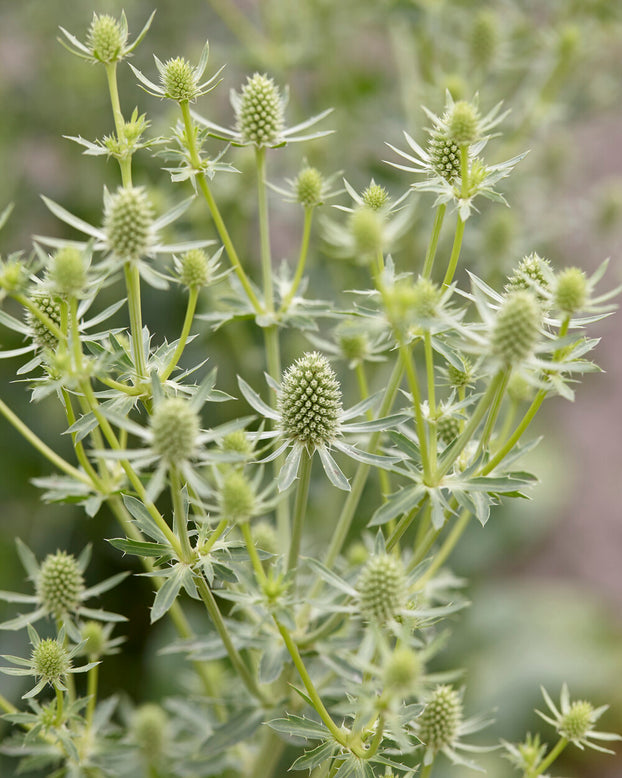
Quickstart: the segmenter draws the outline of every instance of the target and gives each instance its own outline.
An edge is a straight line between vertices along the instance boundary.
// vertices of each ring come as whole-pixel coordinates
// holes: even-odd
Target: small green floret
[[[36,582],[37,594],[42,605],[57,618],[61,618],[66,614],[73,614],[79,609],[84,588],[84,579],[77,560],[74,556],[63,551],[59,551],[54,554],[48,555],[41,564],[38,577]]]
[[[156,408],[151,418],[151,426],[153,437],[153,447],[156,452],[167,459],[169,463],[174,465],[191,458],[194,452],[199,431],[199,417],[188,401],[180,398],[165,398]]]
[[[355,207],[350,217],[350,229],[353,239],[357,257],[365,261],[382,250],[384,241],[384,220],[378,212],[366,205]]]
[[[105,208],[104,229],[109,247],[121,260],[130,261],[137,260],[149,253],[152,245],[153,211],[150,201],[143,187],[121,187],[107,200]]]
[[[53,258],[50,270],[50,279],[57,294],[68,297],[74,296],[82,291],[86,283],[86,269],[82,252],[74,247],[68,246],[60,249],[56,253]]]
[[[123,50],[127,40],[127,31],[123,31],[119,22],[110,15],[94,13],[87,35],[87,44],[94,58],[106,64],[115,62],[121,59]]]
[[[571,315],[581,311],[585,304],[588,296],[588,286],[587,279],[584,272],[580,269],[575,267],[571,267],[560,272],[556,280],[556,284],[554,292],[554,301],[557,308],[563,313]]]
[[[48,638],[40,641],[34,648],[32,654],[32,667],[35,674],[43,680],[53,685],[63,685],[64,678],[71,667],[71,663],[68,651],[64,647],[61,642],[55,639]]]
[[[294,184],[297,202],[307,208],[311,208],[321,204],[324,180],[320,171],[313,167],[306,167],[301,170],[296,179]]]
[[[253,144],[259,147],[274,145],[277,141],[284,125],[283,102],[278,89],[273,80],[266,75],[255,73],[242,88],[236,107],[237,127],[245,144]]]
[[[159,705],[152,703],[147,703],[136,709],[130,723],[130,731],[132,738],[143,754],[150,763],[155,763],[162,752],[163,746],[167,739],[168,725],[168,717],[166,713]]]
[[[423,712],[418,720],[418,735],[429,750],[436,752],[452,744],[458,733],[458,729],[462,721],[463,711],[461,698],[459,693],[447,684],[436,687],[427,701]]]
[[[458,437],[461,431],[460,420],[454,416],[445,415],[438,419],[437,424],[437,436],[439,441],[447,446]]]
[[[475,18],[470,33],[470,40],[471,58],[476,65],[482,68],[487,68],[494,58],[498,47],[498,43],[499,33],[497,19],[494,13],[484,10],[478,13]]]
[[[232,469],[228,471],[224,477],[219,491],[218,498],[222,516],[233,523],[246,522],[251,518],[254,512],[256,501],[256,496],[252,484],[241,471]]]
[[[284,373],[279,400],[279,408],[281,415],[281,427],[286,437],[304,444],[311,451],[320,446],[329,445],[335,438],[339,430],[342,407],[340,386],[327,359],[317,352],[309,352],[299,359]]]
[[[31,311],[27,311],[27,319],[33,341],[39,348],[55,349],[58,344],[58,339],[54,333],[50,330],[42,320]],[[48,295],[38,294],[32,296],[31,300],[38,309],[47,316],[52,323],[60,327],[61,323],[61,305],[59,300]]]
[[[102,624],[95,621],[88,621],[82,627],[80,632],[82,640],[87,641],[83,651],[90,657],[99,657],[103,653],[106,643],[106,633]]]
[[[401,693],[405,697],[414,686],[421,675],[422,667],[421,660],[417,654],[408,647],[399,647],[394,651],[385,667],[384,680],[385,688],[391,692]]]
[[[368,621],[383,624],[387,621],[398,619],[406,603],[406,579],[404,569],[400,560],[386,554],[380,554],[369,558],[359,577],[356,588],[359,594],[359,600],[361,613]]]
[[[199,91],[196,77],[194,69],[186,59],[182,57],[177,57],[166,62],[161,76],[161,81],[167,97],[180,102],[187,102],[195,100]]]
[[[210,272],[208,258],[205,252],[200,249],[191,249],[184,254],[181,258],[181,267],[179,275],[180,280],[184,285],[190,289],[196,289],[204,286],[210,281]]]
[[[372,182],[364,191],[362,194],[362,199],[365,205],[375,211],[379,210],[387,205],[390,199],[387,190],[382,186]]]
[[[558,727],[559,734],[568,740],[578,742],[584,739],[588,734],[592,728],[596,720],[594,707],[587,701],[577,701],[572,703],[566,713],[561,716]]]
[[[491,353],[507,367],[515,366],[525,360],[531,353],[536,344],[539,334],[542,316],[540,307],[534,295],[527,290],[510,293],[499,311],[493,327],[491,338]]]
[[[460,146],[473,144],[479,139],[480,129],[480,119],[478,110],[473,104],[467,101],[462,100],[455,103],[451,109],[447,118],[447,124],[449,137]]]
[[[451,184],[461,175],[461,163],[460,148],[457,142],[451,137],[447,131],[435,130],[431,134],[428,144],[428,152],[431,162],[433,170],[446,181]]]

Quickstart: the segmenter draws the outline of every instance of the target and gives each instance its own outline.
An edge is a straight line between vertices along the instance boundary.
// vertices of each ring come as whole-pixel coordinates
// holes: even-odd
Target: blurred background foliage
[[[14,201],[15,211],[1,235],[2,254],[30,248],[32,234],[62,235],[63,229],[38,198],[41,192],[93,224],[101,223],[102,188],[118,186],[117,166],[103,158],[81,157],[79,147],[61,136],[101,137],[113,129],[103,69],[79,62],[56,43],[59,24],[83,39],[93,12],[119,14],[124,8],[134,35],[156,6],[153,28],[132,62],[146,73],[153,73],[152,51],[162,59],[182,54],[195,62],[206,38],[210,41],[210,71],[226,64],[221,87],[199,102],[197,110],[221,125],[233,122],[227,93],[257,69],[290,86],[289,120],[294,123],[333,105],[336,110],[326,123],[336,132],[331,138],[269,154],[270,178],[276,183],[295,175],[305,157],[326,174],[339,171],[359,190],[373,177],[397,198],[410,184],[409,177],[382,162],[393,157],[385,142],[403,147],[403,129],[423,143],[428,122],[420,105],[441,113],[447,89],[456,100],[478,94],[484,113],[502,99],[511,112],[490,147],[493,164],[529,148],[530,153],[503,186],[511,209],[488,202],[468,222],[461,263],[498,286],[520,257],[534,250],[558,266],[577,264],[592,271],[605,256],[612,256],[607,285],[619,284],[622,241],[622,4],[608,0],[500,0],[490,3],[452,0],[104,0],[69,4],[63,0],[6,0],[0,6],[0,207]],[[622,508],[621,468],[622,324],[616,315],[599,325],[597,359],[609,375],[588,377],[573,406],[558,398],[549,404],[532,433],[545,435],[530,464],[542,479],[532,502],[498,509],[485,530],[474,525],[450,563],[457,574],[468,578],[472,607],[457,620],[441,664],[464,668],[470,710],[498,708],[497,722],[491,735],[513,740],[540,727],[532,708],[541,706],[540,683],[555,696],[566,679],[574,696],[613,704],[602,729],[622,730]],[[91,541],[95,551],[88,584],[126,567],[127,561],[101,540],[119,534],[104,510],[93,520],[66,506],[43,506],[29,478],[48,473],[48,466],[3,422],[0,432],[0,588],[26,591],[12,540],[21,536],[40,557],[59,548],[75,552]],[[103,692],[124,690],[139,703],[178,690],[185,677],[176,658],[157,653],[169,638],[167,624],[148,630],[149,585],[136,578],[108,596],[102,605],[127,615],[127,640],[122,655],[108,659],[102,669]],[[241,253],[249,264],[258,261],[251,159],[244,150],[227,155],[241,174],[217,176],[214,188]],[[192,355],[219,365],[220,387],[234,392],[235,365],[261,369],[262,352],[252,333],[238,324],[195,340]],[[0,361],[3,398],[47,441],[58,439],[64,425],[51,400],[33,408],[16,374],[17,360]],[[327,246],[316,240],[310,273],[312,297],[366,283],[364,270],[332,258]],[[404,268],[420,270],[431,223],[432,198],[416,196],[411,225],[395,252]],[[174,107],[143,94],[126,64],[120,70],[121,101],[127,116],[135,105],[150,115],[153,135],[167,134]],[[275,196],[272,201],[274,257],[291,260],[299,238],[301,213]],[[146,302],[146,322],[160,336],[174,337],[185,305],[181,293],[153,293]],[[149,186],[161,207],[188,194],[170,185],[159,161],[146,152],[136,157],[136,182]],[[585,761],[569,751],[559,769],[577,775],[622,776],[622,758]],[[198,203],[181,225],[182,237],[213,237],[213,227]],[[0,634],[1,653],[20,654],[23,635]],[[285,363],[306,345],[294,332],[284,335]],[[318,539],[329,531],[331,504],[317,511]],[[512,774],[495,754],[489,763],[496,778]],[[439,256],[449,254],[452,229],[445,227]],[[14,699],[21,690],[4,677],[3,694]],[[21,346],[5,329],[2,348]],[[15,765],[0,763],[0,773],[11,775]],[[237,402],[227,412],[242,412]]]

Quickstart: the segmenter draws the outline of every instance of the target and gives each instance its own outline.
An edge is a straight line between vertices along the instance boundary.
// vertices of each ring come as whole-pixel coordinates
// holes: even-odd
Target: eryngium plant
[[[29,375],[33,399],[56,398],[74,448],[75,460],[61,457],[0,399],[0,413],[55,467],[52,476],[35,480],[47,502],[78,504],[95,521],[106,505],[119,523],[119,536],[107,541],[121,553],[138,557],[154,590],[151,621],[169,617],[180,638],[169,650],[185,654],[195,680],[190,698],[180,684],[179,696],[156,703],[99,697],[98,665],[120,648],[123,616],[84,604],[122,581],[124,573],[91,585],[87,551],[77,558],[61,549],[41,561],[18,539],[17,550],[31,583],[29,593],[0,592],[6,602],[33,606],[0,625],[3,630],[28,630],[31,647],[23,656],[5,656],[2,672],[36,680],[19,702],[0,701],[14,732],[3,748],[20,759],[20,772],[38,768],[56,776],[268,776],[306,769],[316,778],[431,775],[439,759],[477,769],[476,755],[495,746],[472,736],[489,723],[487,714],[472,715],[452,669],[431,673],[428,664],[439,648],[445,619],[464,605],[459,583],[442,569],[472,519],[485,525],[496,504],[525,496],[537,479],[517,464],[532,443],[524,438],[543,401],[556,395],[571,399],[578,376],[596,367],[585,358],[594,345],[585,328],[611,312],[610,293],[596,292],[605,266],[590,278],[577,268],[559,270],[534,252],[517,263],[510,277],[496,289],[471,273],[466,289],[455,281],[465,230],[479,196],[504,202],[497,187],[523,156],[490,165],[485,150],[505,118],[499,106],[483,114],[476,101],[451,99],[419,143],[407,133],[408,153],[393,146],[407,192],[394,196],[373,181],[360,194],[346,181],[342,221],[326,220],[324,238],[358,266],[363,282],[356,294],[323,300],[307,298],[306,266],[316,210],[336,196],[331,177],[304,162],[298,173],[273,189],[302,208],[303,225],[297,261],[274,274],[267,192],[267,156],[292,141],[311,143],[330,132],[305,133],[329,111],[288,128],[287,90],[268,75],[255,73],[233,95],[229,130],[189,108],[217,86],[217,74],[203,81],[209,63],[207,44],[196,66],[183,57],[155,62],[158,75],[132,70],[144,90],[178,105],[179,119],[167,139],[145,137],[150,122],[135,110],[128,120],[118,98],[117,71],[150,27],[129,45],[127,20],[95,14],[83,42],[63,29],[68,49],[105,70],[116,132],[99,140],[75,139],[91,154],[108,154],[120,163],[119,187],[104,194],[99,228],[46,199],[52,213],[87,237],[82,242],[37,236],[33,251],[10,255],[0,266],[4,326],[22,334],[27,345],[4,357],[31,356],[16,372]],[[549,712],[541,715],[560,737],[550,750],[534,735],[521,744],[504,743],[507,755],[526,778],[541,776],[567,746],[597,748],[618,736],[593,729],[606,707],[571,699],[564,685],[559,709],[544,691]],[[217,203],[220,175],[234,170],[236,150],[217,146],[224,140],[249,149],[256,167],[259,274],[229,230]],[[216,387],[216,370],[206,363],[214,330],[245,325],[263,337],[266,358],[259,371],[233,350],[241,402]],[[410,224],[412,191],[434,194],[435,219],[424,259],[387,253]],[[144,325],[141,298],[171,287],[186,298],[186,315],[172,344]],[[133,156],[148,147],[159,147],[178,204],[159,217],[148,185],[133,181]],[[204,228],[191,241],[163,244],[158,234],[188,208],[194,196],[205,210]],[[445,264],[437,251],[446,213],[456,217],[452,252]],[[311,518],[340,502],[326,539],[315,533]],[[200,334],[200,363],[187,365],[186,345]],[[119,302],[101,304],[112,287]]]

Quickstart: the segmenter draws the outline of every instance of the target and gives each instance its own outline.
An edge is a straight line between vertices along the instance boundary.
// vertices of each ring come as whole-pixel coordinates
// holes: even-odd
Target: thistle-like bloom
[[[214,75],[202,84],[201,80],[207,66],[209,55],[209,43],[206,42],[201,54],[198,64],[195,68],[183,57],[173,58],[164,63],[154,54],[154,59],[160,78],[160,85],[156,84],[149,79],[138,69],[130,65],[134,73],[141,83],[141,87],[149,94],[158,97],[171,99],[181,103],[195,102],[197,98],[206,94],[215,88],[221,82],[217,79],[223,68],[219,69]]]
[[[279,476],[279,490],[286,490],[296,479],[303,454],[311,456],[317,451],[327,476],[336,487],[345,490],[351,489],[348,481],[330,453],[332,447],[358,461],[385,467],[396,461],[399,457],[378,456],[360,450],[342,440],[344,433],[364,433],[386,429],[406,420],[406,415],[397,414],[373,421],[350,424],[344,423],[362,414],[376,402],[377,396],[369,398],[345,412],[342,407],[340,386],[326,357],[316,352],[308,352],[285,371],[280,385],[269,378],[269,383],[277,392],[277,408],[273,409],[261,400],[258,394],[242,379],[238,378],[240,389],[251,406],[263,416],[277,423],[277,430],[257,434],[260,439],[280,438],[284,441],[264,462],[274,459],[292,447]]]
[[[42,640],[34,628],[29,623],[28,632],[33,649],[30,660],[19,657],[6,655],[2,657],[18,667],[6,667],[0,668],[0,672],[10,675],[19,676],[35,676],[37,682],[33,688],[23,695],[21,699],[26,699],[36,696],[48,684],[61,691],[66,691],[66,681],[69,674],[86,672],[99,663],[93,662],[80,667],[73,667],[72,658],[81,651],[84,644],[80,642],[71,649],[65,648],[65,631],[63,627],[59,632],[58,639],[49,638]]]
[[[194,119],[209,131],[210,135],[229,142],[236,146],[254,145],[258,148],[276,148],[291,142],[301,142],[318,138],[331,134],[333,130],[316,132],[309,134],[299,134],[314,125],[331,113],[333,109],[328,109],[292,127],[285,127],[285,110],[288,99],[287,89],[283,95],[272,79],[264,74],[256,73],[248,78],[240,93],[231,90],[230,98],[236,117],[235,127],[231,129],[220,126],[193,112]]]
[[[131,55],[134,50],[141,42],[149,29],[156,11],[154,11],[133,43],[128,44],[128,26],[125,12],[122,12],[119,21],[110,15],[94,13],[92,21],[87,34],[86,43],[83,43],[62,27],[59,28],[67,40],[60,40],[62,45],[75,55],[94,63],[99,62],[108,65],[119,61]]]
[[[508,175],[525,154],[518,155],[502,163],[490,166],[483,163],[479,156],[490,138],[491,132],[506,116],[507,112],[500,114],[501,102],[484,116],[480,116],[476,101],[469,103],[464,101],[454,102],[448,91],[445,110],[441,118],[424,107],[425,112],[432,122],[432,127],[426,130],[430,136],[426,151],[405,131],[404,136],[411,152],[403,151],[388,143],[388,147],[410,164],[389,162],[393,167],[409,172],[424,173],[426,180],[412,184],[413,190],[437,193],[436,205],[455,202],[463,222],[470,214],[475,196],[481,195],[489,199],[505,203],[504,197],[494,189],[497,182]],[[466,154],[467,184],[463,186],[462,152]]]
[[[94,586],[86,588],[84,580],[84,574],[90,558],[90,547],[86,548],[78,558],[61,551],[48,555],[40,565],[32,552],[21,540],[17,539],[16,544],[19,557],[37,592],[33,595],[27,595],[4,591],[0,591],[0,599],[9,602],[35,605],[35,610],[4,622],[0,625],[0,629],[17,630],[30,625],[46,616],[62,619],[66,629],[71,638],[77,642],[82,640],[76,619],[81,617],[100,621],[117,622],[126,620],[123,616],[102,610],[95,610],[84,605],[85,601],[107,591],[115,586],[126,577],[128,573],[116,574]]]
[[[455,764],[478,770],[482,769],[475,762],[462,756],[459,752],[486,752],[495,748],[474,746],[463,742],[461,738],[482,729],[491,723],[491,719],[485,716],[476,716],[464,720],[463,712],[462,693],[447,685],[439,685],[434,689],[425,702],[424,711],[414,723],[415,732],[426,747],[423,762],[424,766],[431,764],[438,752],[442,752]]]
[[[595,708],[587,701],[579,701],[571,702],[567,684],[563,683],[560,698],[560,708],[558,709],[545,689],[541,689],[544,698],[552,717],[537,710],[538,715],[554,727],[560,736],[581,749],[588,747],[606,753],[614,753],[613,751],[591,741],[614,741],[622,739],[618,734],[598,731],[594,729],[596,722],[609,706],[605,705]]]

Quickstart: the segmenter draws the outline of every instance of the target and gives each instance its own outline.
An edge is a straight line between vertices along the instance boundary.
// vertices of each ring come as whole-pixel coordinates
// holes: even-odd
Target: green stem
[[[86,711],[86,720],[87,728],[91,727],[96,704],[97,694],[99,665],[96,665],[88,671],[87,680],[87,695],[89,698]],[[97,657],[89,657],[89,661],[95,661]]]
[[[56,727],[60,727],[62,723],[63,719],[64,697],[64,692],[57,687],[55,687],[56,697],[56,716],[55,723]]]
[[[132,341],[132,349],[136,374],[139,381],[145,380],[147,376],[147,371],[143,344],[140,278],[138,265],[134,262],[125,262],[124,271],[127,295],[127,300],[130,319],[130,329]]]
[[[173,507],[175,531],[181,543],[182,553],[181,561],[188,563],[192,561],[194,554],[190,544],[187,528],[187,524],[184,510],[181,481],[179,472],[176,467],[170,467],[170,490]]]
[[[488,414],[485,426],[477,448],[476,458],[484,451],[490,440],[503,400],[510,376],[510,370],[504,372],[502,381],[500,383]]]
[[[271,249],[270,242],[269,219],[266,186],[266,151],[264,147],[256,147],[255,156],[257,171],[258,203],[258,210],[260,237],[262,276],[263,282],[264,305],[266,312],[274,312]]]
[[[228,519],[221,519],[217,526],[212,533],[210,537],[200,549],[200,553],[203,555],[207,555],[215,543],[219,538],[225,530],[228,525]]]
[[[200,578],[197,582],[197,588],[215,627],[223,643],[232,664],[248,691],[264,705],[269,707],[270,701],[260,689],[236,648],[211,590],[204,579]]]
[[[444,563],[453,550],[468,524],[471,514],[468,510],[463,510],[452,530],[434,557],[433,561],[422,576],[417,580],[415,585],[416,589],[422,589]]]
[[[187,100],[179,103],[184,123],[187,144],[191,162],[196,171],[196,180],[207,204],[230,261],[237,275],[256,314],[261,314],[263,310],[262,306],[256,295],[242,266],[238,255],[203,172],[202,171],[202,163],[196,147],[194,127]]]
[[[492,379],[485,393],[481,398],[478,404],[463,431],[450,447],[449,451],[445,459],[440,462],[437,474],[437,482],[448,472],[452,465],[470,440],[490,406],[497,392],[499,385],[504,379],[505,370],[500,370]]]
[[[248,522],[244,522],[241,526],[242,533],[255,575],[259,584],[263,587],[267,581],[267,577],[264,569],[256,549],[254,541],[252,537],[250,526]]]
[[[162,381],[166,381],[176,367],[181,356],[185,348],[190,331],[196,309],[199,291],[198,287],[190,287],[186,312],[179,341],[174,353],[169,363],[160,376]]]
[[[297,485],[292,530],[292,535],[289,550],[287,571],[290,571],[296,568],[300,551],[304,519],[306,511],[313,459],[305,449],[302,454],[301,468]]]
[[[410,511],[401,518],[394,530],[387,540],[386,545],[387,551],[391,551],[396,546],[403,535],[409,527],[421,508],[426,498],[424,496]]]
[[[451,284],[458,264],[460,253],[465,227],[465,223],[458,214],[453,246],[447,270],[443,282],[443,286],[447,287]]]
[[[361,400],[364,400],[370,396],[369,388],[365,372],[364,362],[359,359],[356,363],[355,369]],[[391,489],[389,476],[386,470],[380,468],[378,471],[382,495],[385,496],[389,494]],[[366,415],[369,420],[373,420],[373,410],[369,408]]]
[[[65,343],[67,339],[66,334],[59,325],[55,322],[31,300],[23,295],[18,293],[12,295],[15,300],[29,311],[34,316],[60,341]]]
[[[117,66],[116,61],[105,65],[110,98],[112,107],[117,137],[118,141],[122,143],[125,136],[125,121],[121,109],[118,91],[116,70]],[[119,159],[119,163],[121,172],[123,187],[129,187],[132,185],[131,162],[131,156]]]
[[[23,423],[15,413],[0,399],[0,412],[15,429],[38,451],[60,470],[80,482],[88,486],[92,486],[91,478],[74,467],[48,447],[28,426]]]
[[[271,778],[278,764],[286,744],[273,730],[265,727],[264,734],[264,741],[255,759],[252,772],[249,778]]]
[[[419,778],[429,778],[431,774],[433,763],[430,764],[422,767],[422,769],[419,775]]]
[[[562,736],[555,746],[543,761],[533,770],[529,772],[527,778],[539,778],[544,772],[559,756],[568,744],[568,740]]]
[[[436,209],[431,238],[427,249],[422,276],[425,278],[430,278],[437,250],[442,226],[446,210],[446,204],[440,204]]]
[[[282,302],[279,309],[279,313],[287,311],[301,282],[305,267],[308,251],[312,221],[314,210],[313,206],[304,208],[304,220],[303,233],[297,268],[289,290]]]
[[[379,716],[378,722],[374,736],[369,746],[364,755],[364,759],[369,759],[375,756],[382,741],[384,730],[384,720],[382,716]]]
[[[426,368],[428,401],[430,422],[429,427],[429,447],[428,451],[430,460],[430,472],[433,478],[436,470],[437,460],[437,431],[435,390],[434,361],[430,330],[425,330],[424,335],[424,348]]]
[[[11,714],[17,713],[17,708],[11,703],[2,695],[0,693],[0,706],[6,713]]]
[[[522,420],[514,432],[481,471],[481,475],[487,475],[500,463],[516,444],[524,433],[536,414],[547,395],[547,390],[539,390]]]
[[[398,340],[400,353],[406,372],[408,383],[413,399],[413,407],[424,476],[425,483],[431,484],[432,473],[430,459],[428,453],[428,443],[423,415],[421,408],[421,394],[416,369],[413,363],[412,354],[410,346],[406,344],[399,338]]]

